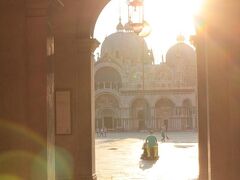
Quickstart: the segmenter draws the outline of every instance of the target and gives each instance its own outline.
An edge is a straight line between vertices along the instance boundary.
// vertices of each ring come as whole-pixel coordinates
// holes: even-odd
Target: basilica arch
[[[151,120],[150,112],[150,108],[149,104],[145,99],[141,98],[137,98],[132,102],[130,112],[131,110],[131,125],[132,129],[144,130],[150,128],[152,128],[147,126],[151,126],[150,125],[149,121]]]
[[[107,62],[109,61],[103,61],[105,62],[97,63],[95,65],[94,69],[94,73],[95,75],[97,71],[102,68],[107,67],[111,68],[118,72],[120,75],[122,80],[122,75],[123,77],[122,73],[121,66],[115,62],[113,63]]]
[[[95,90],[107,89],[111,89],[117,91],[122,87],[122,81],[121,74],[115,69],[111,67],[105,66],[106,67],[99,68],[95,73]]]
[[[120,120],[120,112],[119,103],[118,99],[111,94],[101,94],[103,95],[99,95],[96,99],[95,105],[96,111],[96,128],[106,128],[109,130],[113,130],[117,128]]]
[[[173,122],[175,122],[174,120],[175,106],[174,102],[167,98],[162,98],[157,101],[155,105],[155,114],[156,128],[160,129],[163,125],[166,125],[168,129],[180,129],[176,127],[174,127],[178,125]]]

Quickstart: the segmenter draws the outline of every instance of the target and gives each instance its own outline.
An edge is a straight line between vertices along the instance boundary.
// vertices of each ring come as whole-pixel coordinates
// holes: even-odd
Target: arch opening
[[[101,94],[103,95],[98,96],[95,103],[96,118],[95,118],[96,120],[95,125],[96,123],[96,128],[99,129],[105,128],[108,130],[114,130],[118,127],[120,114],[119,109],[119,104],[118,99],[111,94]]]
[[[132,120],[131,118],[132,128],[136,130],[146,130],[151,128],[151,124],[149,124],[150,120],[150,108],[148,102],[144,99],[136,99],[132,104],[131,108]]]
[[[174,116],[175,104],[169,99],[166,98],[158,100],[155,106],[155,114],[157,126],[158,129],[162,129],[160,128],[164,125],[168,126],[166,128],[171,130],[174,129],[181,129],[177,123],[176,123],[173,114]]]
[[[110,64],[118,65],[121,79],[121,87],[117,93],[105,90],[105,93],[111,93],[117,95],[119,102],[119,128],[115,128],[119,136],[125,136],[123,139],[128,139],[127,135],[124,135],[127,130],[129,136],[135,133],[142,139],[142,133],[146,133],[150,130],[154,130],[160,139],[162,130],[165,129],[169,136],[176,134],[187,138],[181,140],[181,142],[194,142],[194,147],[197,147],[197,106],[196,102],[197,94],[197,76],[196,55],[195,48],[182,36],[188,36],[180,30],[173,38],[170,43],[168,42],[166,46],[158,45],[158,49],[148,44],[156,46],[159,42],[154,42],[154,39],[165,39],[170,30],[164,32],[159,30],[156,25],[149,37],[143,38],[132,32],[130,28],[130,21],[124,22],[124,18],[123,11],[112,16],[112,20],[116,15],[116,20],[110,33],[106,28],[112,22],[102,20],[104,35],[102,39],[97,34],[99,24],[102,14],[100,15],[95,28],[95,37],[99,37],[103,45],[96,51],[99,53],[98,57],[95,61],[95,67],[99,68],[95,74],[95,83],[102,81],[99,74],[108,74],[108,69],[103,73],[99,69]],[[189,175],[195,178],[198,176],[198,162],[196,157],[194,175]],[[166,37],[159,38],[152,36],[157,28],[159,33]],[[175,135],[173,142],[180,143]],[[184,99],[189,99],[191,104],[184,102]],[[107,9],[109,4],[113,4],[113,0],[104,8]],[[156,20],[157,14],[151,18]],[[100,91],[95,91],[97,96]]]

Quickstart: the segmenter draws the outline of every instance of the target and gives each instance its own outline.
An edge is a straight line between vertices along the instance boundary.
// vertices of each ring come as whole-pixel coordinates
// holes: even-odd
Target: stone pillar
[[[239,58],[240,60],[239,49],[239,45],[232,49],[232,53],[231,60],[229,63],[230,68],[231,66],[231,71],[229,76],[230,86],[230,98],[229,100],[230,106],[231,126],[231,128],[230,126],[231,132],[230,131],[231,137],[231,165],[230,163],[231,169],[231,179],[235,180],[236,179],[240,179],[239,163],[240,161],[240,139],[239,141],[240,133],[240,110],[239,112],[240,104],[240,93],[239,95],[240,89],[240,63]],[[240,42],[239,36],[238,38],[238,42]]]
[[[214,37],[208,37],[207,46],[207,103],[208,101],[207,108],[208,130],[209,156],[210,170],[209,168],[210,178],[214,180],[224,180],[229,179],[229,165],[228,167],[229,161],[230,147],[229,140],[231,139],[229,135],[230,133],[230,122],[229,105],[229,101],[228,93],[229,95],[228,72],[226,60],[226,51],[221,43],[216,39],[211,39]]]
[[[51,106],[53,102],[53,94],[52,87],[53,89],[53,84],[49,86],[51,90],[48,90],[48,76],[47,78],[49,64],[47,57],[47,46],[48,26],[47,11],[48,5],[48,1],[44,0],[45,1],[35,1],[27,0],[26,3],[26,41],[27,63],[26,62],[27,70],[27,107],[26,105],[27,119],[26,126],[33,131],[35,135],[42,139],[42,145],[40,146],[27,142],[26,146],[29,152],[32,152],[38,159],[39,157],[44,164],[43,168],[37,167],[36,168],[33,173],[33,168],[31,164],[24,166],[30,168],[26,179],[30,178],[39,179],[47,179],[47,173],[48,169],[47,160],[47,139],[48,119],[52,116],[47,117],[54,112],[53,106],[48,109],[48,101]],[[32,136],[29,133],[28,136]],[[50,96],[46,95],[49,93]]]
[[[207,109],[207,88],[206,77],[207,73],[206,68],[206,54],[205,49],[206,51],[205,37],[204,31],[200,28],[204,28],[196,26],[197,32],[197,36],[193,37],[193,44],[194,44],[196,48],[197,62],[197,92],[198,98],[197,96],[198,102],[197,100],[198,127],[198,131],[199,153],[199,180],[208,180],[208,130]],[[197,24],[198,24],[202,23],[203,19],[199,17],[199,19],[196,19]]]
[[[76,179],[89,180],[93,180],[97,179],[95,172],[95,113],[95,106],[94,73],[94,62],[91,57],[94,50],[100,44],[94,39],[78,39],[80,60],[80,64],[81,69],[79,71],[80,84],[79,95],[79,120],[82,122],[79,128],[79,139],[81,143],[87,140],[88,143],[84,143],[85,146],[79,145],[81,146],[80,151],[81,156],[78,163],[80,164],[76,166]]]
[[[207,101],[208,137],[209,150],[208,148],[208,179],[214,180],[239,179],[239,170],[234,169],[237,165],[239,168],[239,162],[235,164],[235,160],[231,159],[233,144],[239,143],[239,140],[232,136],[232,123],[239,121],[239,116],[237,121],[231,116],[232,106],[230,99],[232,95],[231,89],[232,85],[236,85],[237,81],[233,83],[230,79],[234,67],[231,63],[234,55],[239,54],[239,47],[237,52],[232,50],[239,46],[239,29],[236,29],[236,26],[239,26],[239,1],[229,0],[230,1],[214,0],[209,0],[205,14],[206,34],[205,44],[206,66],[206,79],[207,83],[206,87]],[[235,98],[239,98],[238,94]],[[233,174],[237,175],[233,178]],[[237,151],[239,152],[239,146]],[[237,154],[239,158],[239,153]]]
[[[58,53],[56,50],[56,83],[57,89],[69,89],[71,93],[71,132],[68,134],[56,134],[57,155],[56,162],[57,167],[56,174],[57,179],[72,179],[91,180],[96,179],[95,168],[95,104],[93,64],[94,62],[91,58],[93,50],[97,43],[96,40],[88,38],[80,38],[73,36],[70,34],[66,36],[61,34],[55,40],[59,42],[56,45],[59,51]],[[67,165],[69,172],[62,172],[62,166]],[[61,52],[60,48],[65,49],[65,52]],[[65,163],[60,164],[63,159]]]

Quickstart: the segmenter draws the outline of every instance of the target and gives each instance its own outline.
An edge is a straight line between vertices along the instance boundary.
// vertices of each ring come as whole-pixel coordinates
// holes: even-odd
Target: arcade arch
[[[162,123],[167,124],[167,125],[169,129],[176,129],[176,127],[178,127],[180,131],[181,127],[181,121],[179,124],[179,121],[174,121],[176,120],[173,115],[176,113],[176,104],[172,101],[170,99],[164,98],[157,101],[155,105],[155,112],[154,110],[152,114],[154,114],[156,118],[153,126],[147,126],[147,125],[151,124],[146,122],[151,120],[151,116],[150,107],[148,102],[143,98],[138,98],[140,99],[135,99],[132,103],[130,110],[131,118],[130,125],[132,129],[139,130],[150,128],[159,128],[164,124]],[[169,79],[170,81],[171,77],[166,77],[167,81]],[[110,112],[105,110],[111,114],[113,111]],[[99,77],[97,76],[99,75],[96,76],[94,77]],[[98,82],[97,78],[96,79]]]
[[[107,128],[108,130],[112,130],[116,128],[117,128],[119,119],[120,119],[119,104],[119,102],[117,98],[111,94],[102,94],[96,98],[95,106],[96,116],[95,121],[96,119],[95,125],[96,123],[96,128]]]
[[[150,108],[149,104],[145,99],[141,98],[134,100],[131,106],[131,115],[132,119],[131,123],[132,123],[131,127],[134,129],[142,130],[145,129],[150,128],[150,124],[149,122],[151,119],[150,112]]]
[[[174,125],[173,124],[173,119],[172,119],[175,107],[175,106],[174,102],[167,98],[163,98],[159,100],[158,100],[155,105],[155,110],[156,126],[159,130],[163,125],[169,126],[166,128],[172,129]]]
[[[198,64],[199,72],[199,100],[201,120],[199,124],[200,126],[200,173],[202,172],[200,179],[208,179],[208,175],[211,179],[239,179],[238,162],[236,159],[239,154],[238,124],[238,102],[234,101],[236,99],[238,92],[237,80],[231,78],[237,71],[238,47],[236,44],[238,40],[236,25],[238,24],[239,18],[237,14],[239,5],[239,1],[233,1],[229,7],[226,1],[214,1],[207,3],[206,11],[202,14],[201,21],[204,25],[203,30],[198,35],[199,59]],[[7,69],[11,73],[6,73],[3,77],[4,86],[1,90],[2,96],[11,98],[24,96],[19,109],[19,102],[6,100],[2,103],[7,103],[6,108],[2,113],[5,117],[12,117],[12,121],[16,122],[36,131],[46,140],[46,129],[48,120],[52,121],[51,117],[44,117],[46,109],[54,113],[53,106],[47,107],[46,96],[52,93],[54,88],[52,83],[47,93],[45,83],[47,76],[55,75],[57,73],[46,73],[46,67],[49,59],[46,56],[46,49],[47,29],[49,28],[48,9],[48,1],[29,1],[15,3],[13,7],[11,3],[4,1],[2,4],[5,10],[1,12],[3,17],[7,17],[8,24],[4,25],[4,29],[3,34],[4,38],[3,43],[9,47],[7,50],[8,54],[2,53],[1,56],[3,69]],[[57,11],[58,17],[55,29],[60,30],[56,37],[57,42],[68,42],[69,49],[62,49],[58,46],[58,52],[55,57],[57,65],[61,59],[70,66],[61,69],[62,76],[56,76],[56,79],[61,79],[64,83],[61,84],[62,88],[71,86],[74,90],[81,92],[73,94],[73,98],[76,98],[73,104],[75,117],[72,121],[74,129],[71,135],[63,136],[62,135],[57,145],[67,148],[75,160],[73,165],[74,173],[73,178],[88,179],[96,179],[94,164],[94,140],[92,121],[91,99],[90,97],[93,92],[90,85],[91,75],[90,69],[91,65],[90,60],[92,43],[92,39],[88,39],[92,35],[94,23],[103,7],[107,4],[108,0],[93,1],[89,0],[81,1],[64,1],[66,8],[62,11]],[[11,135],[11,141],[1,136],[6,148],[15,147],[22,147],[17,143]],[[33,149],[38,152],[42,152],[42,148],[34,147],[28,142],[24,142],[26,144],[25,148],[32,152]],[[76,146],[75,142],[82,141],[81,137],[89,137],[86,146],[80,145]],[[16,84],[21,85],[18,91],[9,91],[9,88],[4,87],[12,87]],[[86,83],[87,88],[83,89],[79,84]],[[12,44],[25,44],[22,46],[12,46]],[[13,38],[7,34],[14,34],[17,38]],[[11,77],[18,74],[22,75],[15,78]],[[223,129],[227,132],[232,133],[221,133]],[[76,49],[80,49],[80,53],[75,52]],[[45,169],[43,175],[46,180]],[[69,76],[63,75],[72,72]],[[10,115],[16,113],[17,117]],[[13,81],[8,81],[10,76]],[[35,83],[42,79],[41,83]],[[30,88],[32,84],[36,88]],[[42,105],[36,107],[36,103]],[[19,113],[23,117],[19,119]],[[25,175],[29,178],[29,172]],[[66,62],[67,58],[72,60]],[[233,58],[229,62],[229,57]],[[27,105],[22,107],[22,103]],[[30,122],[33,118],[35,122]],[[79,119],[84,120],[79,123]],[[74,41],[70,38],[74,37]],[[65,177],[71,179],[73,177]],[[231,88],[229,92],[229,85]]]

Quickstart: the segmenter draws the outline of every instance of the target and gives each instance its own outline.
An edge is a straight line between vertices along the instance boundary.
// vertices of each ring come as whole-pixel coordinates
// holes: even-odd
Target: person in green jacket
[[[147,150],[147,154],[148,158],[157,158],[158,156],[158,145],[156,136],[153,135],[153,131],[150,131],[150,135],[147,136],[146,141],[146,142],[148,146]]]

